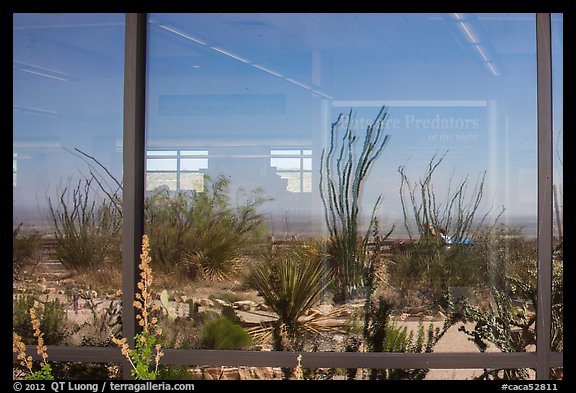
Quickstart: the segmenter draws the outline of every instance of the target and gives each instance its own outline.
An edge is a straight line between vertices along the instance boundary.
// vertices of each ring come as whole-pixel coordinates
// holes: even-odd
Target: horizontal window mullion
[[[470,368],[535,368],[537,364],[537,353],[520,352],[516,353],[392,353],[318,352],[302,352],[301,366],[308,368],[402,368],[410,369],[427,368],[465,369]],[[277,351],[202,350],[174,349],[163,349],[162,364],[172,364],[281,367],[296,367],[298,353]],[[111,347],[92,347],[48,346],[49,361],[70,361],[104,363],[117,363],[123,360],[119,349]],[[563,353],[551,353],[548,363],[550,367],[563,367]],[[41,360],[34,346],[27,346],[27,351],[37,360]],[[12,360],[16,363],[16,353]]]

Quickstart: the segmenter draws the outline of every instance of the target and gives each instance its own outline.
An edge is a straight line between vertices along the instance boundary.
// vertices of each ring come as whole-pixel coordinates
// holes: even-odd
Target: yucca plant
[[[314,321],[304,317],[309,310],[320,301],[323,290],[327,288],[329,273],[321,263],[302,259],[302,255],[293,251],[277,256],[271,255],[263,262],[252,267],[247,276],[247,284],[262,296],[266,305],[277,315],[277,320],[265,327],[272,335],[275,350],[301,350],[304,343],[304,337],[306,333],[317,333],[320,328],[314,325]]]
[[[322,330],[334,328],[325,328],[319,323],[328,316],[306,316],[307,312],[320,301],[322,293],[328,286],[329,273],[318,258],[307,258],[310,254],[310,250],[293,250],[279,255],[274,254],[268,255],[265,261],[250,268],[246,281],[249,286],[257,291],[263,298],[266,305],[277,315],[277,319],[269,323],[262,323],[260,328],[250,330],[257,337],[264,337],[271,336],[274,350],[281,351],[302,351],[307,336],[320,334]],[[291,379],[294,375],[294,368],[283,368],[284,379]]]

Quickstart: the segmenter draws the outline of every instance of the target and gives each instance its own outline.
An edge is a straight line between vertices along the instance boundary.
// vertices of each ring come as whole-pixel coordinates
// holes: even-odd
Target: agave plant
[[[322,329],[318,319],[307,316],[308,311],[320,301],[323,290],[327,288],[329,273],[319,261],[305,258],[306,253],[291,251],[278,256],[269,255],[265,261],[251,268],[247,277],[247,284],[258,292],[263,298],[265,303],[278,317],[275,321],[263,326],[258,332],[272,334],[275,350],[302,350],[305,335],[310,333],[315,334]]]

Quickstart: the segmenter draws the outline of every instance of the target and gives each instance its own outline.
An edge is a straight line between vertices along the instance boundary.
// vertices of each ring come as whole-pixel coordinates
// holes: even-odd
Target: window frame
[[[537,284],[538,310],[536,325],[537,343],[535,352],[503,353],[382,353],[302,352],[301,367],[378,368],[532,368],[536,370],[536,380],[549,380],[551,367],[563,367],[563,352],[553,352],[551,348],[552,255],[553,215],[552,196],[553,184],[552,167],[553,157],[552,108],[551,13],[536,13],[537,104],[538,144],[537,148],[538,160],[538,280]],[[124,305],[132,304],[138,278],[138,263],[144,226],[145,167],[146,157],[145,135],[146,113],[146,71],[147,27],[148,19],[146,13],[126,13],[125,33],[124,112],[123,149],[124,181],[123,202],[122,287],[122,301]],[[238,366],[297,367],[297,352],[277,352],[210,350],[163,349],[165,355],[162,359],[162,364],[196,364]],[[116,347],[85,347],[47,346],[51,361],[100,362],[124,363],[124,379],[132,379],[129,366]],[[138,329],[134,307],[122,307],[123,335],[131,347],[134,343],[134,336]],[[39,359],[34,346],[27,346],[27,350],[35,359]],[[17,362],[15,353],[12,362]]]

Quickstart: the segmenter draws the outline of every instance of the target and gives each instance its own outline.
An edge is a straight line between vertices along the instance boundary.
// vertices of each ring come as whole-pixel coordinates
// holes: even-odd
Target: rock
[[[212,367],[208,367],[204,368],[203,373],[203,379],[208,380],[219,380],[223,370],[223,366],[210,366]]]
[[[255,308],[258,311],[270,311],[270,307],[263,303],[258,303]]]
[[[252,373],[253,375],[253,379],[264,380],[269,380],[274,379],[274,375],[273,371],[271,367],[253,367]]]
[[[229,303],[221,299],[216,298],[212,300],[214,301],[214,303],[222,307],[227,306],[229,306]]]
[[[197,380],[202,380],[203,378],[203,373],[202,369],[196,367],[192,369],[191,368],[190,372],[192,376],[192,379]]]
[[[223,367],[221,375],[219,379],[222,380],[240,380],[240,373],[238,368],[236,367]]]
[[[238,367],[238,375],[240,380],[266,380],[281,379],[282,375],[281,371],[276,374],[274,368],[270,367]]]
[[[206,298],[203,298],[198,301],[198,304],[203,307],[212,307],[214,306],[214,302],[210,299]]]
[[[236,308],[242,311],[249,311],[253,309],[256,305],[255,303],[249,300],[245,300],[243,301],[237,301],[233,303],[234,308]]]
[[[403,313],[397,318],[401,321],[405,321],[410,315],[407,313]]]
[[[185,303],[187,303],[189,299],[186,295],[182,295],[181,297],[180,295],[180,302]]]

